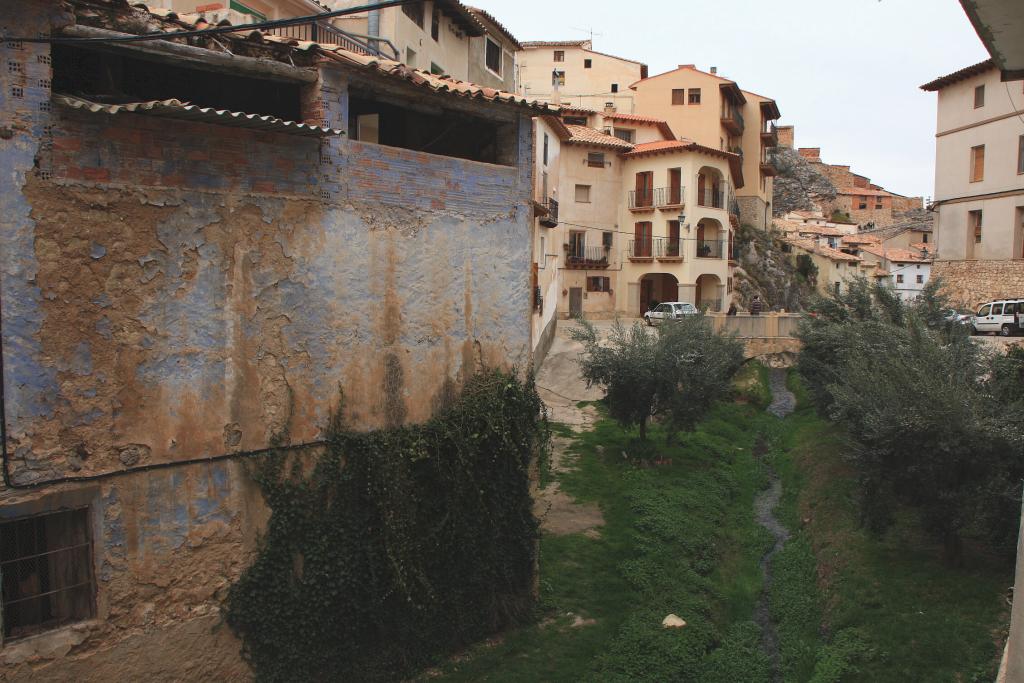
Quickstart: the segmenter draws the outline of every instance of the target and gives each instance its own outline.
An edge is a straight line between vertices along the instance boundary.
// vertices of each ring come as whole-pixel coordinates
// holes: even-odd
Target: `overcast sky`
[[[919,85],[989,57],[957,0],[701,0],[635,0],[628,2],[602,0],[474,0],[468,3],[488,10],[521,41],[583,39],[594,31],[594,49],[648,63],[652,75],[692,62],[704,70],[717,65],[719,74],[735,80],[743,89],[774,98],[782,109],[782,124],[795,125],[797,146],[821,147],[824,162],[850,164],[853,170],[900,194],[930,196],[934,193],[935,94],[920,92]]]

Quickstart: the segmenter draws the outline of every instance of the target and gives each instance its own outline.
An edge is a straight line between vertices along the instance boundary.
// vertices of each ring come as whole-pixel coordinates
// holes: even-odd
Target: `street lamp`
[[[686,217],[685,212],[681,212],[678,217],[679,225],[685,228],[688,233],[690,231],[690,227],[685,221]]]

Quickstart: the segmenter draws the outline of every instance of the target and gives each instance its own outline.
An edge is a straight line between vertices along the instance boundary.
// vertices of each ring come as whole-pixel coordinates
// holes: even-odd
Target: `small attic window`
[[[268,115],[288,121],[302,121],[300,85],[271,80],[186,67],[168,63],[74,46],[57,44],[52,47],[53,76],[52,89],[54,94],[69,95],[102,104],[118,104],[176,99],[200,107],[259,115]]]

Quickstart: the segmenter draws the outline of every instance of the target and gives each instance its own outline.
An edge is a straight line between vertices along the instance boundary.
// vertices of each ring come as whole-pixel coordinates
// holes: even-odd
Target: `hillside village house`
[[[368,37],[368,42],[394,54],[394,58],[412,67],[507,92],[516,92],[516,54],[521,45],[498,21],[485,11],[469,7],[456,0],[427,0],[373,10],[332,20],[332,24],[350,34]],[[367,0],[334,0],[333,7],[339,9],[368,5]]]
[[[626,114],[637,113],[634,101],[634,93],[628,88],[632,83],[647,77],[648,66],[639,62],[595,51],[590,40],[571,41],[542,41],[524,42],[519,56],[520,92],[531,99],[538,99],[596,112],[608,110]]]
[[[991,59],[923,84],[922,90],[938,93],[936,148],[935,222],[937,257],[934,272],[945,280],[949,294],[959,305],[970,307],[1004,296],[1020,296],[1024,289],[1024,125],[1024,80],[1001,81],[999,69]]]
[[[742,159],[742,171],[738,176],[736,193],[728,198],[737,203],[735,212],[743,223],[764,229],[770,225],[772,215],[773,179],[777,172],[771,155],[778,141],[773,122],[781,116],[775,100],[741,90],[734,81],[719,76],[715,67],[709,72],[701,71],[691,64],[638,81],[629,87],[636,93],[636,106],[639,113],[663,119],[678,133],[704,146],[737,154]]]
[[[549,233],[541,236],[548,259],[546,266],[558,268],[557,307],[560,318],[582,314],[594,318],[618,315],[637,317],[661,301],[686,301],[713,311],[723,311],[729,303],[735,215],[730,216],[726,189],[741,170],[739,156],[677,138],[664,120],[564,109],[559,120],[550,116],[548,135],[559,137],[558,168],[549,167],[549,175],[558,174],[558,180],[547,180],[547,205],[557,201],[557,217],[548,215],[538,221]]]
[[[0,656],[4,680],[240,680],[251,676],[229,629],[218,623],[225,591],[251,560],[267,511],[240,459],[281,441],[298,454],[317,447],[342,385],[347,420],[361,429],[427,420],[444,394],[480,365],[525,367],[530,347],[534,117],[554,113],[548,106],[341,48],[247,31],[210,37],[95,44],[2,43],[0,218],[4,442],[0,513],[2,581]],[[29,0],[0,4],[0,22],[8,36],[57,35],[94,38],[195,28],[181,17],[116,0]]]

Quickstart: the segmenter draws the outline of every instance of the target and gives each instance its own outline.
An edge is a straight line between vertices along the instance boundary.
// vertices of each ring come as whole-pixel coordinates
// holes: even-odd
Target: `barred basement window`
[[[3,639],[10,640],[91,618],[94,614],[95,581],[93,571],[91,539],[88,507],[19,519],[0,523],[0,580],[2,584],[2,609]]]

